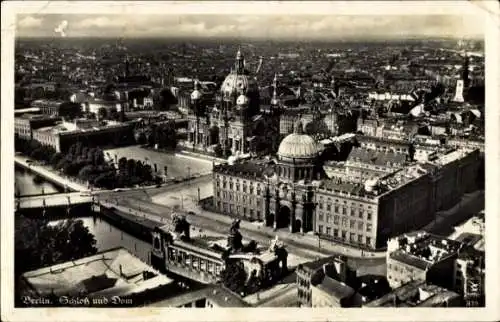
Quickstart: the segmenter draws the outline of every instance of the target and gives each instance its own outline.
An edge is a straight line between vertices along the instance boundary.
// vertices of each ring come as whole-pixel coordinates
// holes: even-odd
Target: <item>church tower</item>
[[[464,60],[464,61],[462,69],[462,78],[464,82],[464,88],[468,88],[470,83],[469,76],[469,58],[466,54]]]

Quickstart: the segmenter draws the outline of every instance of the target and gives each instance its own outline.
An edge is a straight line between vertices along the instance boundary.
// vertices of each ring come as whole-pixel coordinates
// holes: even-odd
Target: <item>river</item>
[[[150,244],[143,241],[125,232],[98,216],[96,218],[91,213],[74,218],[82,220],[84,224],[95,237],[98,251],[102,251],[120,246],[125,248],[130,252],[145,262],[149,264],[149,253],[151,248]],[[16,168],[15,173],[15,178],[16,188],[21,196],[45,193],[51,193],[60,192],[61,189],[47,181],[34,181],[35,175],[25,170]]]

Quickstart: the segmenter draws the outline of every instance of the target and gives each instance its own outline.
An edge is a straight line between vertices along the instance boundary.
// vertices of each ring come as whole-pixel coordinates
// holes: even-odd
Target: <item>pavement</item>
[[[297,285],[294,280],[294,283],[277,284],[270,288],[266,290],[249,295],[242,299],[253,306],[264,307],[290,307],[297,306],[297,300],[298,292]]]
[[[122,156],[128,159],[142,160],[154,168],[155,163],[157,166],[158,174],[164,174],[164,167],[167,166],[167,177],[185,177],[194,174],[207,174],[212,172],[212,162],[208,160],[204,160],[187,156],[181,158],[176,155],[143,148],[140,146],[136,145],[132,146],[103,150],[104,154],[107,159],[115,159],[115,154],[118,161]]]
[[[197,202],[186,197],[184,200],[184,209],[180,209],[175,210],[171,207],[153,203],[145,198],[139,199],[134,198],[132,195],[120,196],[120,193],[112,193],[113,199],[110,199],[111,195],[97,197],[100,198],[107,198],[107,200],[113,200],[113,206],[134,213],[139,216],[166,223],[169,219],[172,212],[183,212],[190,223],[201,231],[212,232],[227,235],[232,222],[231,218],[221,215],[204,211],[202,216],[193,205]],[[282,239],[285,243],[290,254],[290,268],[301,263],[313,260],[334,254],[321,249],[321,251],[302,243],[297,243],[292,240],[294,236],[290,236],[288,232],[284,230],[282,234],[287,237]],[[377,274],[381,272],[385,272],[385,256],[380,258],[350,258],[349,265],[355,269],[360,269],[367,274]],[[253,239],[261,245],[268,245],[272,239],[276,236],[276,232],[263,230],[248,222],[242,222],[240,230],[245,239]],[[197,214],[187,213],[194,210]],[[254,226],[248,229],[249,225]],[[282,233],[278,231],[279,236]]]
[[[40,165],[28,157],[16,155],[14,158],[15,162],[16,163],[20,164],[34,172],[42,176],[49,178],[54,182],[58,183],[61,185],[65,185],[69,188],[73,190],[80,191],[89,191],[87,185],[81,181],[61,175],[55,170],[49,166]]]

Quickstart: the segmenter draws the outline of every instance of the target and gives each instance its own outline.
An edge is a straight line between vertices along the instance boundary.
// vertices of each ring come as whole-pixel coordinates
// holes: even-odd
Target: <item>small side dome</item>
[[[191,94],[191,100],[196,101],[201,99],[203,95],[201,91],[200,90],[200,85],[198,80],[196,80],[194,84],[194,89],[192,93]]]
[[[243,95],[240,95],[237,99],[236,104],[240,106],[244,106],[248,105],[248,98],[247,96],[242,94]]]
[[[191,100],[196,101],[201,99],[202,97],[202,93],[198,90],[194,90],[191,94]]]

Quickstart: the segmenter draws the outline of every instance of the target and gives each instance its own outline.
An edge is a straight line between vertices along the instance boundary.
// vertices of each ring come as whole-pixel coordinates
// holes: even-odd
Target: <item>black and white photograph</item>
[[[498,172],[498,128],[498,99],[489,99],[491,72],[498,79],[498,51],[487,57],[499,38],[487,36],[489,23],[498,26],[498,10],[480,1],[433,4],[379,2],[357,2],[358,11],[333,3],[325,10],[299,2],[176,2],[105,2],[31,3],[16,9],[7,26],[2,13],[2,46],[10,45],[10,53],[2,48],[2,277],[11,308],[25,313],[35,309],[66,310],[63,320],[83,319],[79,312],[99,311],[123,322],[138,314],[113,316],[111,308],[124,310],[183,308],[174,315],[144,316],[142,320],[151,318],[173,321],[196,313],[196,321],[211,321],[212,311],[186,310],[200,308],[265,310],[254,318],[273,321],[273,312],[310,312],[323,312],[325,319],[339,319],[338,312],[361,312],[357,319],[373,319],[365,308],[390,314],[404,310],[411,319],[412,309],[442,309],[485,310],[499,298],[486,292],[498,279],[492,260],[498,262],[498,231]],[[421,319],[454,319],[429,310]],[[223,318],[237,322],[246,316],[230,314]],[[295,313],[286,313],[281,318],[292,322]]]

